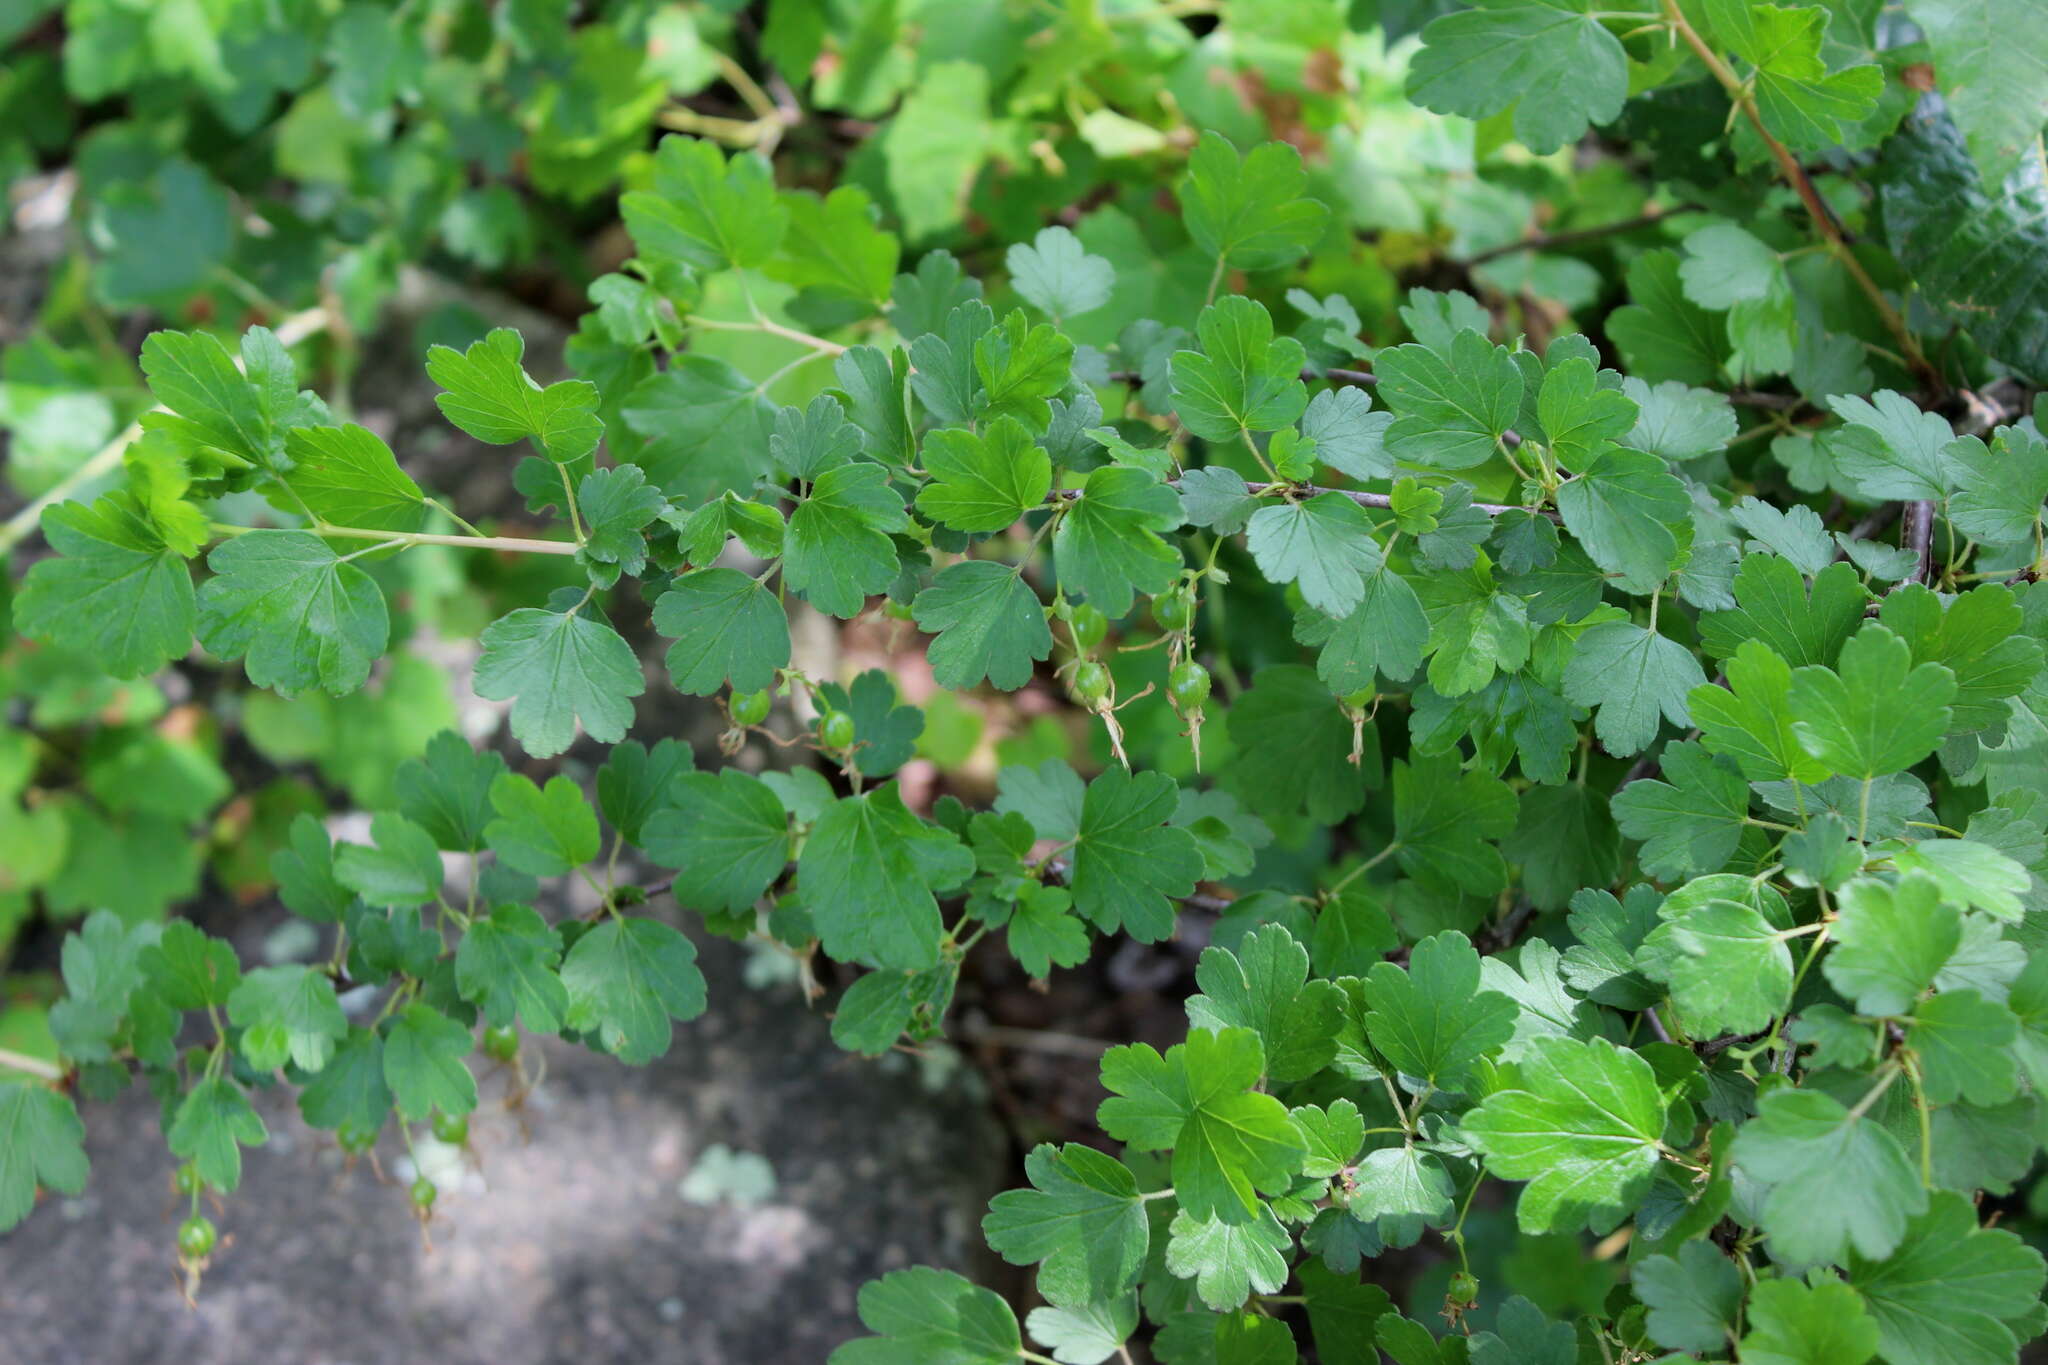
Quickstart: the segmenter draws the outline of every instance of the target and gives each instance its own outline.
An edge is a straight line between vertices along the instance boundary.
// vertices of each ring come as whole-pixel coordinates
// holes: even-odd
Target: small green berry
[[[195,1262],[206,1258],[214,1249],[218,1241],[217,1230],[211,1220],[202,1215],[195,1215],[182,1222],[177,1233],[177,1243],[180,1255],[186,1261]]]
[[[1106,639],[1109,623],[1106,617],[1099,609],[1085,603],[1071,607],[1067,618],[1077,650],[1084,654],[1092,653]]]
[[[766,689],[760,691],[734,694],[729,702],[729,713],[734,723],[741,726],[757,726],[765,721],[772,707],[772,695]]]
[[[353,1155],[360,1155],[374,1148],[378,1135],[378,1128],[367,1128],[354,1123],[344,1123],[337,1131],[337,1141],[344,1152]]]
[[[1111,675],[1107,666],[1093,659],[1084,659],[1077,665],[1071,686],[1073,697],[1083,705],[1092,709],[1100,706],[1106,701],[1111,687]]]
[[[415,1208],[423,1212],[433,1207],[438,1195],[438,1189],[431,1180],[423,1176],[415,1179],[410,1186],[409,1195],[410,1201]]]
[[[1454,1272],[1451,1277],[1446,1297],[1449,1302],[1460,1305],[1469,1305],[1477,1301],[1479,1290],[1479,1283],[1476,1277],[1465,1271]]]
[[[818,725],[819,740],[826,749],[837,752],[845,752],[853,747],[856,737],[856,727],[853,717],[844,711],[828,710],[821,716]]]
[[[1192,595],[1184,588],[1177,587],[1169,592],[1156,596],[1152,602],[1152,616],[1161,629],[1173,633],[1184,632],[1193,621],[1195,605]]]
[[[483,1049],[489,1057],[502,1063],[509,1063],[518,1055],[520,1044],[518,1031],[514,1025],[491,1025],[486,1027],[483,1036]]]
[[[1169,672],[1166,686],[1169,697],[1177,710],[1185,714],[1200,709],[1210,696],[1212,684],[1210,673],[1204,666],[1191,660],[1184,660]]]
[[[194,1163],[187,1162],[178,1167],[174,1174],[173,1185],[177,1194],[184,1196],[196,1195],[202,1188],[202,1181]]]
[[[469,1134],[469,1122],[466,1115],[453,1115],[437,1112],[433,1118],[431,1128],[436,1140],[452,1146],[461,1146],[467,1142]]]

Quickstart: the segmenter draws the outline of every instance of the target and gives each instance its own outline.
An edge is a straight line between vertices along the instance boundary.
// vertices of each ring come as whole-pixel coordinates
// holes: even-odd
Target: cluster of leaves
[[[959,1362],[1104,1362],[1142,1331],[1168,1365],[1294,1361],[1298,1321],[1321,1359],[1461,1363],[1730,1358],[1756,1365],[1995,1365],[2047,1327],[2042,1255],[1999,1221],[2033,1190],[2048,1077],[2048,588],[2041,587],[2048,409],[2016,401],[2048,361],[2020,279],[2042,247],[2022,145],[2040,134],[2041,64],[2007,57],[1989,7],[1914,2],[1911,42],[1852,9],[1498,0],[1429,23],[1405,77],[1414,101],[1545,156],[1610,123],[1696,208],[1660,214],[1598,342],[1542,323],[1578,258],[1511,240],[1476,284],[1522,299],[1518,335],[1469,292],[1411,290],[1396,309],[1406,343],[1375,348],[1341,287],[1352,232],[1292,146],[1198,139],[1134,254],[1125,206],[1032,226],[978,279],[945,249],[904,258],[989,154],[884,133],[897,235],[862,188],[782,189],[767,161],[673,136],[620,204],[635,255],[595,283],[564,381],[536,383],[512,330],[427,355],[446,420],[483,443],[527,448],[514,479],[549,538],[490,536],[444,512],[377,435],[330,412],[274,332],[159,331],[141,352],[151,399],[116,491],[51,505],[11,615],[21,633],[119,678],[146,678],[198,647],[270,693],[341,707],[387,664],[393,562],[468,547],[546,558],[573,581],[483,626],[475,681],[532,759],[607,744],[592,794],[437,733],[375,792],[366,842],[336,842],[314,814],[277,806],[279,895],[336,944],[325,964],[251,967],[194,926],[133,915],[36,838],[30,751],[1,750],[12,840],[48,859],[2,893],[95,911],[63,948],[66,998],[48,1018],[66,1086],[0,1085],[0,1226],[87,1175],[74,1100],[145,1078],[196,1191],[231,1191],[265,1130],[250,1093],[289,1084],[305,1120],[360,1150],[390,1125],[460,1122],[479,1101],[470,1052],[537,1033],[647,1063],[707,1004],[694,948],[618,870],[632,848],[708,931],[865,969],[833,1006],[833,1038],[865,1055],[941,1037],[967,953],[1005,951],[1032,977],[1080,964],[1112,937],[1164,941],[1200,906],[1208,934],[1181,1044],[1108,1049],[1096,1145],[1041,1145],[983,1223],[991,1247],[1038,1276],[1030,1315],[948,1271],[900,1270],[861,1293],[865,1337],[834,1360]],[[1003,765],[989,806],[911,809],[896,781],[926,722],[879,670],[841,684],[792,666],[791,612],[911,623],[945,692],[1013,692],[1063,680],[1115,756],[1090,777],[1062,758]],[[643,595],[678,692],[724,698],[736,746],[786,704],[831,766],[758,776],[626,737],[647,675],[611,617]],[[192,819],[217,773],[154,728],[114,730],[79,778],[126,828]],[[1593,1238],[1628,1274],[1584,1299],[1503,1298],[1468,1226],[1491,1189],[1529,1240]],[[1429,1238],[1457,1259],[1441,1338],[1365,1264]],[[1058,43],[1004,72],[1013,114],[1117,50],[1081,41],[1108,20],[1075,5]],[[955,143],[987,128],[949,100],[986,71],[955,60],[908,94]],[[1820,152],[1881,171],[1876,197],[1801,167]],[[1929,58],[1955,106],[1914,105],[1902,72]],[[588,914],[551,920],[554,883],[592,891]],[[1340,6],[1300,5],[1312,41]],[[1144,32],[1188,31],[1141,7]]]

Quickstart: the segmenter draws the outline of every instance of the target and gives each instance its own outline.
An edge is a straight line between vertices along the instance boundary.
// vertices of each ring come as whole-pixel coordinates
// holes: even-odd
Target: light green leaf
[[[556,970],[561,950],[560,937],[531,906],[504,905],[474,920],[457,946],[454,967],[457,987],[463,998],[477,1004],[490,1024],[503,1026],[518,1022],[533,1033],[559,1032],[569,1008],[568,994]]]
[[[1205,132],[1188,161],[1188,174],[1178,188],[1187,229],[1204,255],[1241,270],[1266,270],[1289,264],[1305,255],[1321,236],[1330,211],[1320,202],[1301,196],[1307,179],[1298,150],[1286,143],[1263,142],[1241,160],[1227,138],[1213,131]]]
[[[1670,638],[1625,621],[1605,621],[1591,627],[1580,636],[1563,675],[1565,696],[1579,704],[1597,708],[1594,730],[1604,748],[1621,757],[1640,752],[1657,736],[1660,716],[1678,727],[1689,723],[1688,697],[1707,680],[1694,652]]]
[[[1016,290],[1034,305],[1057,320],[1092,311],[1109,301],[1116,279],[1115,270],[1107,259],[1088,253],[1068,227],[1056,226],[1041,229],[1031,244],[1016,243],[1009,247],[1005,261]]]
[[[631,1065],[642,1065],[666,1053],[672,1038],[671,1019],[687,1021],[702,1013],[707,1002],[705,981],[697,965],[694,945],[676,929],[648,918],[619,918],[608,921],[578,938],[561,965],[560,977],[568,993],[567,1027],[597,1033],[607,1050]]]
[[[1618,117],[1629,90],[1628,63],[1620,41],[1592,14],[1590,0],[1494,0],[1480,9],[1435,18],[1423,32],[1423,46],[1410,67],[1406,89],[1411,100],[1436,112],[1482,120],[1512,107],[1515,136],[1537,153],[1549,153],[1581,137],[1592,124],[1605,124]]]
[[[211,552],[207,562],[215,574],[198,592],[199,632],[204,648],[225,660],[243,656],[250,681],[289,697],[318,685],[336,696],[359,687],[388,643],[390,624],[382,591],[363,569],[345,562],[317,535],[294,531],[256,531],[226,541]]]
[[[964,689],[977,686],[984,677],[996,688],[1011,692],[1031,680],[1034,662],[1048,657],[1053,645],[1043,606],[1018,567],[981,559],[951,565],[913,601],[918,629],[936,634],[929,651],[934,677],[941,687]]]
[[[405,532],[419,530],[426,513],[422,490],[398,465],[389,447],[374,433],[358,425],[295,427],[286,433],[285,448],[292,465],[286,483],[319,519],[334,525]]]
[[[1275,339],[1271,317],[1260,303],[1234,294],[1203,310],[1196,324],[1201,351],[1183,350],[1172,355],[1171,376],[1174,409],[1189,431],[1210,441],[1237,441],[1246,432],[1279,430],[1303,415],[1309,397],[1299,376],[1306,359],[1300,343],[1289,337]]]
[[[37,1186],[74,1196],[84,1193],[89,1165],[83,1146],[85,1131],[71,1097],[37,1084],[18,1082],[0,1085],[0,1232],[18,1225],[34,1207]]]
[[[677,641],[668,651],[666,664],[676,688],[691,695],[710,695],[729,685],[735,691],[755,691],[768,687],[790,658],[787,615],[773,594],[749,576],[730,568],[707,568],[677,578],[654,606],[653,621],[656,631]]]
[[[878,1335],[847,1342],[834,1350],[827,1365],[1014,1365],[1023,1346],[1014,1314],[1003,1298],[955,1273],[921,1266],[895,1271],[861,1287],[857,1306],[862,1324]]]
[[[621,636],[590,607],[576,612],[520,607],[484,628],[473,684],[479,696],[495,700],[512,700],[511,729],[525,750],[534,757],[550,757],[572,744],[579,724],[590,737],[606,744],[622,739],[634,713],[630,700],[646,689],[637,661]]]
[[[1076,1143],[1059,1148],[1043,1143],[1026,1156],[1025,1169],[1032,1188],[996,1195],[981,1226],[991,1248],[1015,1265],[1039,1264],[1038,1289],[1052,1302],[1070,1307],[1112,1298],[1130,1289],[1142,1269],[1149,1246],[1149,1224],[1134,1176],[1116,1159]]]
[[[921,821],[907,810],[894,783],[836,801],[817,821],[798,861],[798,882],[826,953],[837,959],[911,971],[936,965],[942,924],[934,893],[958,886],[974,872],[973,856],[951,833]]]
[[[1879,1348],[1879,1331],[1856,1291],[1835,1281],[1810,1287],[1795,1279],[1773,1279],[1757,1283],[1746,1305],[1750,1329],[1739,1345],[1744,1365],[1865,1365]]]
[[[600,398],[595,386],[584,380],[564,380],[542,388],[527,375],[521,364],[525,342],[517,331],[500,327],[462,352],[438,345],[428,350],[427,375],[445,391],[435,401],[445,416],[465,432],[490,444],[503,445],[529,438],[540,453],[561,465],[589,456],[601,438],[603,426],[596,413]]]
[[[193,587],[183,558],[166,546],[159,531],[131,497],[115,493],[92,503],[60,502],[43,509],[40,526],[55,555],[31,565],[13,607],[15,624],[22,633],[87,656],[113,677],[135,677],[184,655],[191,646],[196,617]]]
[[[1202,952],[1195,977],[1203,992],[1190,998],[1185,1006],[1191,1027],[1220,1031],[1234,1027],[1249,1028],[1260,1036],[1270,1079],[1278,1084],[1303,1079],[1321,1070],[1334,1058],[1343,1005],[1340,990],[1328,980],[1309,981],[1309,954],[1283,926],[1269,923],[1242,939],[1234,952],[1213,945]]]
[[[1519,1084],[1490,1095],[1464,1119],[1464,1131],[1496,1176],[1529,1181],[1517,1205],[1518,1224],[1525,1233],[1573,1232],[1584,1226],[1608,1230],[1634,1209],[1647,1190],[1660,1159],[1658,1146],[1666,1110],[1653,1071],[1643,1058],[1601,1039],[1539,1038],[1518,1062]]]
[[[1184,1209],[1174,1215],[1164,1265],[1175,1278],[1194,1279],[1196,1291],[1204,1304],[1216,1311],[1239,1308],[1252,1293],[1273,1294],[1287,1281],[1287,1255],[1293,1240],[1270,1209],[1261,1208],[1257,1219],[1236,1223],[1193,1217]]]
[[[638,249],[656,261],[668,260],[708,272],[763,264],[774,254],[789,223],[790,211],[778,198],[768,162],[752,154],[734,154],[729,163],[715,141],[670,135],[656,149],[653,190],[629,192],[620,198],[620,211]]]
[[[1635,959],[1646,976],[1666,983],[1687,1027],[1696,1036],[1760,1031],[1786,1010],[1791,1000],[1794,968],[1790,949],[1775,927],[1751,906],[1730,900],[1714,899],[1691,905],[1647,936]]]
[[[180,1101],[164,1135],[172,1155],[191,1161],[206,1184],[221,1193],[232,1192],[239,1184],[242,1167],[240,1147],[262,1145],[268,1141],[268,1130],[247,1099],[242,1087],[225,1076],[209,1076],[199,1081]]]
[[[1874,1118],[1850,1112],[1830,1096],[1812,1090],[1782,1089],[1769,1093],[1759,1104],[1757,1116],[1739,1128],[1732,1155],[1741,1172],[1770,1188],[1760,1211],[1774,1257],[1793,1264],[1844,1260],[1852,1246],[1861,1255],[1883,1257],[1900,1244],[1909,1218],[1927,1207],[1927,1195],[1897,1139]]]
[[[1045,451],[1034,443],[1030,432],[1013,417],[1001,417],[982,434],[953,428],[931,432],[922,448],[922,463],[933,478],[916,497],[918,510],[942,524],[961,532],[982,533],[1004,530],[1029,511],[1040,509],[1051,486],[1052,464]]]
[[[1113,620],[1129,612],[1135,592],[1158,593],[1168,587],[1182,567],[1181,551],[1163,541],[1158,533],[1175,529],[1183,522],[1179,497],[1147,471],[1109,464],[1090,472],[1079,496],[1071,501],[1054,534],[1054,556],[1062,588],[1082,596]]]
[[[2031,1324],[2016,1333],[2011,1326],[2037,1315],[2044,1279],[2048,1277],[2041,1255],[2009,1230],[1979,1227],[1977,1212],[1963,1195],[1943,1191],[1902,1232],[1895,1255],[1862,1248],[1848,1260],[1848,1279],[1877,1323],[1882,1359],[1948,1365],[2015,1358],[2020,1337],[2033,1334]]]
[[[1810,665],[1794,672],[1789,695],[1794,734],[1806,750],[1840,776],[1866,780],[1908,768],[1935,750],[1952,717],[1948,704],[1956,692],[1955,675],[1941,664],[1925,663],[1912,667],[1912,652],[1905,642],[1882,625],[1871,623],[1843,645],[1837,671]]]
[[[860,613],[868,597],[886,590],[898,572],[897,554],[889,533],[904,529],[909,521],[901,498],[890,486],[887,471],[873,463],[839,465],[820,474],[789,520],[782,571],[788,585],[820,610],[845,619]]]
[[[401,1118],[415,1122],[425,1119],[435,1110],[454,1116],[465,1115],[477,1106],[476,1082],[465,1060],[475,1041],[471,1030],[426,1004],[412,1003],[399,1012],[385,1038],[383,1054],[384,1077]]]
[[[1507,349],[1495,346],[1477,331],[1459,331],[1445,352],[1416,343],[1385,349],[1374,359],[1381,399],[1399,415],[1386,432],[1386,450],[1396,458],[1447,470],[1462,470],[1486,463],[1500,451],[1501,439],[1520,415],[1524,382],[1521,370]]]
[[[242,1030],[238,1048],[249,1065],[257,1071],[273,1071],[288,1062],[305,1072],[319,1072],[329,1063],[339,1042],[347,1036],[348,1026],[330,978],[304,965],[253,967],[233,989],[226,1002],[229,1021]]]

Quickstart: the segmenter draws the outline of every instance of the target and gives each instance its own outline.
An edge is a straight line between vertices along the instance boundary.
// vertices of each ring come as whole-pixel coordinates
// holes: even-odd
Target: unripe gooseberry
[[[1183,714],[1199,710],[1210,696],[1212,684],[1210,673],[1204,666],[1192,660],[1183,660],[1169,672],[1166,686],[1169,697],[1175,708]]]
[[[818,732],[820,742],[829,750],[843,753],[854,745],[856,737],[856,726],[853,717],[846,712],[834,709],[826,712],[819,719]]]
[[[438,1191],[433,1182],[422,1175],[416,1178],[410,1186],[409,1195],[410,1201],[415,1208],[422,1211],[430,1209],[437,1199]]]
[[[502,1063],[508,1063],[518,1055],[520,1044],[519,1035],[514,1025],[492,1025],[485,1028],[483,1036],[483,1049],[489,1057]]]
[[[432,1133],[436,1140],[451,1146],[460,1146],[466,1143],[469,1135],[469,1123],[466,1115],[453,1115],[437,1112],[432,1119]]]
[[[198,1261],[204,1259],[214,1250],[218,1239],[217,1230],[211,1220],[202,1215],[193,1215],[182,1223],[177,1232],[177,1244],[181,1257],[188,1261]]]
[[[729,701],[729,713],[734,723],[741,726],[755,726],[765,721],[772,706],[771,692],[765,690],[734,694]]]
[[[1099,609],[1085,603],[1073,607],[1069,613],[1068,620],[1077,650],[1084,654],[1091,653],[1106,640],[1109,624],[1107,618]]]
[[[1107,666],[1093,659],[1084,659],[1076,667],[1071,686],[1073,697],[1083,705],[1092,708],[1100,707],[1107,699],[1111,685],[1111,675]]]
[[[1155,621],[1163,630],[1173,633],[1184,632],[1193,621],[1195,605],[1192,595],[1184,588],[1177,587],[1169,592],[1156,596],[1152,602],[1152,614]]]

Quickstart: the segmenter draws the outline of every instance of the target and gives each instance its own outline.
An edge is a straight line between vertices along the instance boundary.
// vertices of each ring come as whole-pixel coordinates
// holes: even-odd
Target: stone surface
[[[919,1261],[1003,1280],[979,1241],[978,1218],[1008,1175],[1007,1140],[989,1114],[972,1073],[896,1057],[873,1063],[838,1051],[790,985],[758,989],[742,983],[748,954],[725,942],[703,944],[712,1009],[679,1031],[669,1057],[641,1070],[558,1044],[545,1049],[546,1076],[520,1116],[500,1103],[508,1078],[475,1057],[486,1101],[471,1123],[479,1165],[440,1199],[428,1252],[399,1183],[381,1184],[366,1165],[347,1172],[329,1137],[304,1128],[283,1095],[262,1104],[274,1144],[246,1154],[243,1184],[217,1222],[234,1239],[207,1271],[196,1309],[185,1306],[174,1272],[171,1171],[152,1100],[136,1086],[115,1103],[85,1106],[93,1179],[83,1199],[48,1199],[0,1245],[0,1357],[10,1365],[242,1365],[263,1360],[305,1365],[651,1365],[814,1365],[858,1329],[853,1298],[865,1279]],[[678,1188],[701,1153],[715,1144],[767,1157],[776,1188],[758,1204],[694,1204]],[[378,1152],[387,1175],[411,1174],[403,1146],[388,1127]]]

